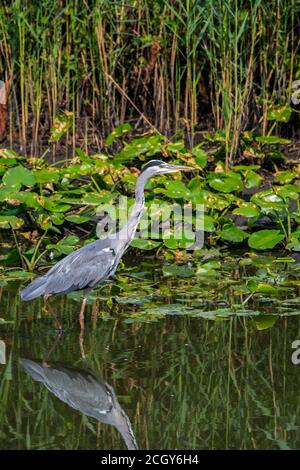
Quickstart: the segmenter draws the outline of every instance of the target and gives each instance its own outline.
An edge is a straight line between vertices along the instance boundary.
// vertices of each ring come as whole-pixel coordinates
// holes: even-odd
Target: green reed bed
[[[167,135],[186,133],[189,145],[194,146],[194,132],[210,129],[221,129],[226,132],[227,152],[227,164],[234,160],[238,146],[241,131],[252,128],[267,135],[271,127],[268,117],[269,106],[290,104],[293,80],[299,79],[299,3],[294,0],[245,1],[229,0],[181,0],[175,1],[141,0],[115,1],[99,0],[30,1],[3,1],[0,10],[0,72],[10,80],[9,119],[9,143],[12,147],[18,141],[29,154],[38,155],[46,144],[49,131],[58,112],[62,110],[73,111],[76,119],[66,138],[68,145],[81,145],[86,151],[89,146],[99,150],[104,145],[104,138],[116,125],[131,119],[138,128],[153,127]],[[278,132],[291,132],[294,126],[285,124],[276,124]]]

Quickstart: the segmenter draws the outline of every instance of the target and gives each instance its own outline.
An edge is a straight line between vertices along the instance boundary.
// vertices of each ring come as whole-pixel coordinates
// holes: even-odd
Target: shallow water
[[[1,289],[0,336],[0,373],[0,449],[122,449],[138,447],[144,449],[300,449],[300,366],[292,363],[292,342],[300,338],[298,266],[263,259],[246,267],[236,259],[222,264],[222,269],[203,277],[196,276],[190,265],[181,266],[180,278],[171,273],[152,264],[144,263],[131,271],[128,278],[123,271],[114,285],[105,287],[91,298],[87,310],[83,344],[80,345],[78,318],[81,296],[56,297],[51,305],[63,321],[64,333],[58,338],[50,313],[46,312],[40,299],[27,303],[19,302],[19,283],[6,281]],[[265,284],[276,286],[275,292],[254,294],[248,301],[244,283],[255,275]]]

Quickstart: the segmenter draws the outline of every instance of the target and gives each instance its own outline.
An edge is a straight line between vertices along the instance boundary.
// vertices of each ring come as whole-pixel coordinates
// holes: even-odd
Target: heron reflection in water
[[[100,422],[113,425],[120,433],[128,449],[133,450],[137,449],[137,443],[128,417],[120,405],[113,388],[100,378],[95,375],[92,371],[60,364],[49,365],[46,361],[36,361],[28,359],[21,359],[21,365],[26,372],[36,381],[44,384],[46,388],[58,398],[74,409],[80,411],[86,415],[94,418]]]

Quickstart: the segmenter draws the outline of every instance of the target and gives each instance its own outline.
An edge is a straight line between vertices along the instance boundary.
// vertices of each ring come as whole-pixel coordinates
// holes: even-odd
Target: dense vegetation
[[[114,204],[122,193],[132,199],[137,171],[142,162],[152,157],[188,163],[196,169],[192,176],[160,177],[147,186],[147,203],[154,202],[159,205],[164,201],[205,206],[205,246],[229,246],[263,250],[275,248],[300,251],[299,171],[296,144],[298,117],[297,100],[291,100],[299,74],[299,31],[300,8],[298,2],[276,1],[166,1],[146,0],[122,2],[68,0],[37,2],[3,1],[0,7],[0,71],[10,90],[8,102],[8,134],[1,151],[0,222],[2,237],[2,261],[7,267],[20,265],[31,272],[38,265],[65,254],[96,236],[95,214],[100,203]],[[179,248],[186,248],[186,240],[177,241],[171,235],[170,239],[148,241],[141,238],[133,242],[133,248],[154,249],[171,256]]]
[[[40,263],[67,254],[82,243],[91,241],[96,235],[96,213],[101,204],[115,204],[121,195],[128,195],[131,204],[133,197],[137,171],[144,160],[157,156],[187,164],[196,168],[191,178],[183,175],[157,177],[148,183],[146,196],[147,204],[154,203],[163,210],[163,202],[192,205],[203,204],[205,212],[204,225],[206,246],[226,245],[261,250],[284,247],[291,251],[300,251],[299,165],[295,165],[279,171],[280,165],[284,166],[284,154],[278,147],[287,141],[280,138],[256,136],[248,132],[242,135],[244,148],[253,158],[252,164],[231,166],[230,171],[225,171],[226,142],[224,134],[207,135],[205,141],[190,150],[186,148],[183,141],[168,142],[159,134],[154,133],[134,137],[126,142],[126,134],[131,130],[128,124],[115,129],[107,138],[107,143],[113,145],[117,140],[122,148],[117,155],[102,153],[88,155],[78,148],[74,157],[64,162],[50,164],[41,158],[24,158],[9,150],[1,150],[1,177],[0,198],[1,206],[0,225],[6,241],[13,240],[14,250],[9,249],[1,258],[7,266],[20,265],[31,271]],[[162,239],[159,232],[155,240],[137,238],[133,243],[133,247],[147,250],[165,246],[170,256],[179,248],[187,248],[187,238],[176,239],[173,232],[169,238]],[[52,130],[51,141],[56,140],[67,127],[68,117],[60,116],[58,128]]]
[[[74,412],[22,372],[19,358],[26,357],[64,361],[79,367],[84,345],[90,367],[112,385],[132,423],[140,448],[270,448],[293,449],[300,445],[298,373],[290,358],[299,332],[300,214],[299,109],[300,93],[300,3],[296,0],[61,0],[1,0],[0,5],[0,323],[0,448],[41,449],[68,448],[118,448],[123,442],[115,429],[98,425],[92,418]],[[43,308],[43,298],[27,303],[19,301],[23,281],[44,273],[50,265],[84,244],[104,235],[103,206],[115,207],[124,195],[132,205],[136,180],[143,163],[153,158],[194,167],[194,172],[155,177],[146,184],[146,206],[156,205],[162,227],[170,215],[165,205],[204,206],[204,247],[190,252],[188,234],[178,239],[175,235],[175,220],[168,239],[159,231],[151,238],[136,237],[115,278],[104,288],[89,295],[85,340],[78,343],[77,317],[82,298],[81,291],[54,297],[52,307]],[[61,318],[64,329],[60,344],[52,341],[52,308]],[[190,229],[196,229],[195,212]]]

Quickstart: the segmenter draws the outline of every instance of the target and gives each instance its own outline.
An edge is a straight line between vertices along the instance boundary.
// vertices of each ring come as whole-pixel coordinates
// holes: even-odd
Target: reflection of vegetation
[[[88,361],[96,375],[100,374],[116,390],[121,407],[126,409],[140,448],[300,448],[299,419],[299,376],[297,367],[291,364],[291,343],[298,338],[300,301],[298,276],[299,266],[286,258],[257,257],[227,258],[226,264],[216,249],[207,251],[204,258],[195,260],[193,265],[182,263],[177,277],[176,264],[168,263],[160,274],[158,267],[145,260],[140,267],[124,270],[110,289],[104,288],[89,301],[85,338],[85,350]],[[0,325],[1,339],[6,342],[7,364],[0,367],[0,448],[124,448],[124,443],[117,432],[73,411],[46,390],[35,383],[20,370],[19,357],[44,357],[53,344],[52,316],[45,316],[40,299],[28,304],[20,304],[15,283],[2,287],[1,310],[4,322]],[[77,316],[80,297],[74,292],[69,300],[64,297],[53,298],[53,306],[62,316],[65,333],[57,349],[53,351],[51,361],[71,363],[80,368]]]
[[[251,319],[236,318],[223,322],[212,322],[207,320],[169,316],[157,323],[138,323],[128,324],[112,318],[108,321],[96,322],[86,330],[85,346],[89,361],[95,372],[101,370],[105,379],[117,390],[120,403],[126,410],[141,448],[185,449],[236,448],[250,449],[273,448],[300,448],[299,420],[299,375],[297,367],[292,366],[290,345],[299,333],[299,321],[294,318],[280,319],[270,330],[258,332]],[[21,371],[18,356],[42,357],[51,347],[54,338],[47,328],[46,318],[33,322],[25,321],[13,328],[8,326],[3,330],[7,343],[9,361],[6,367],[0,365],[0,448],[64,448],[105,449],[124,448],[121,437],[113,428],[95,424],[94,420],[73,411]],[[66,332],[58,349],[53,352],[53,360],[75,363],[80,354],[76,329],[76,308],[69,302],[64,304],[64,312]],[[121,310],[125,316],[127,308]]]
[[[85,339],[85,349],[90,366],[118,391],[118,400],[129,416],[135,434],[141,448],[296,448],[300,445],[299,423],[298,370],[292,365],[290,344],[298,337],[300,300],[298,275],[299,267],[287,258],[256,257],[228,258],[225,265],[217,250],[208,250],[203,259],[199,259],[194,265],[182,264],[177,276],[176,271],[177,263],[164,266],[162,279],[155,265],[145,261],[141,266],[121,273],[116,284],[91,297]],[[122,448],[124,444],[118,434],[112,429],[98,425],[91,419],[73,412],[46,390],[35,384],[20,371],[18,357],[43,357],[51,347],[53,340],[51,315],[45,316],[40,300],[21,306],[15,285],[3,287],[1,307],[4,322],[1,326],[1,338],[7,342],[7,365],[0,368],[0,447],[8,448]],[[57,297],[53,305],[62,316],[65,333],[58,348],[53,351],[52,360],[71,363],[80,367],[77,318],[79,297],[76,292],[69,300]]]

